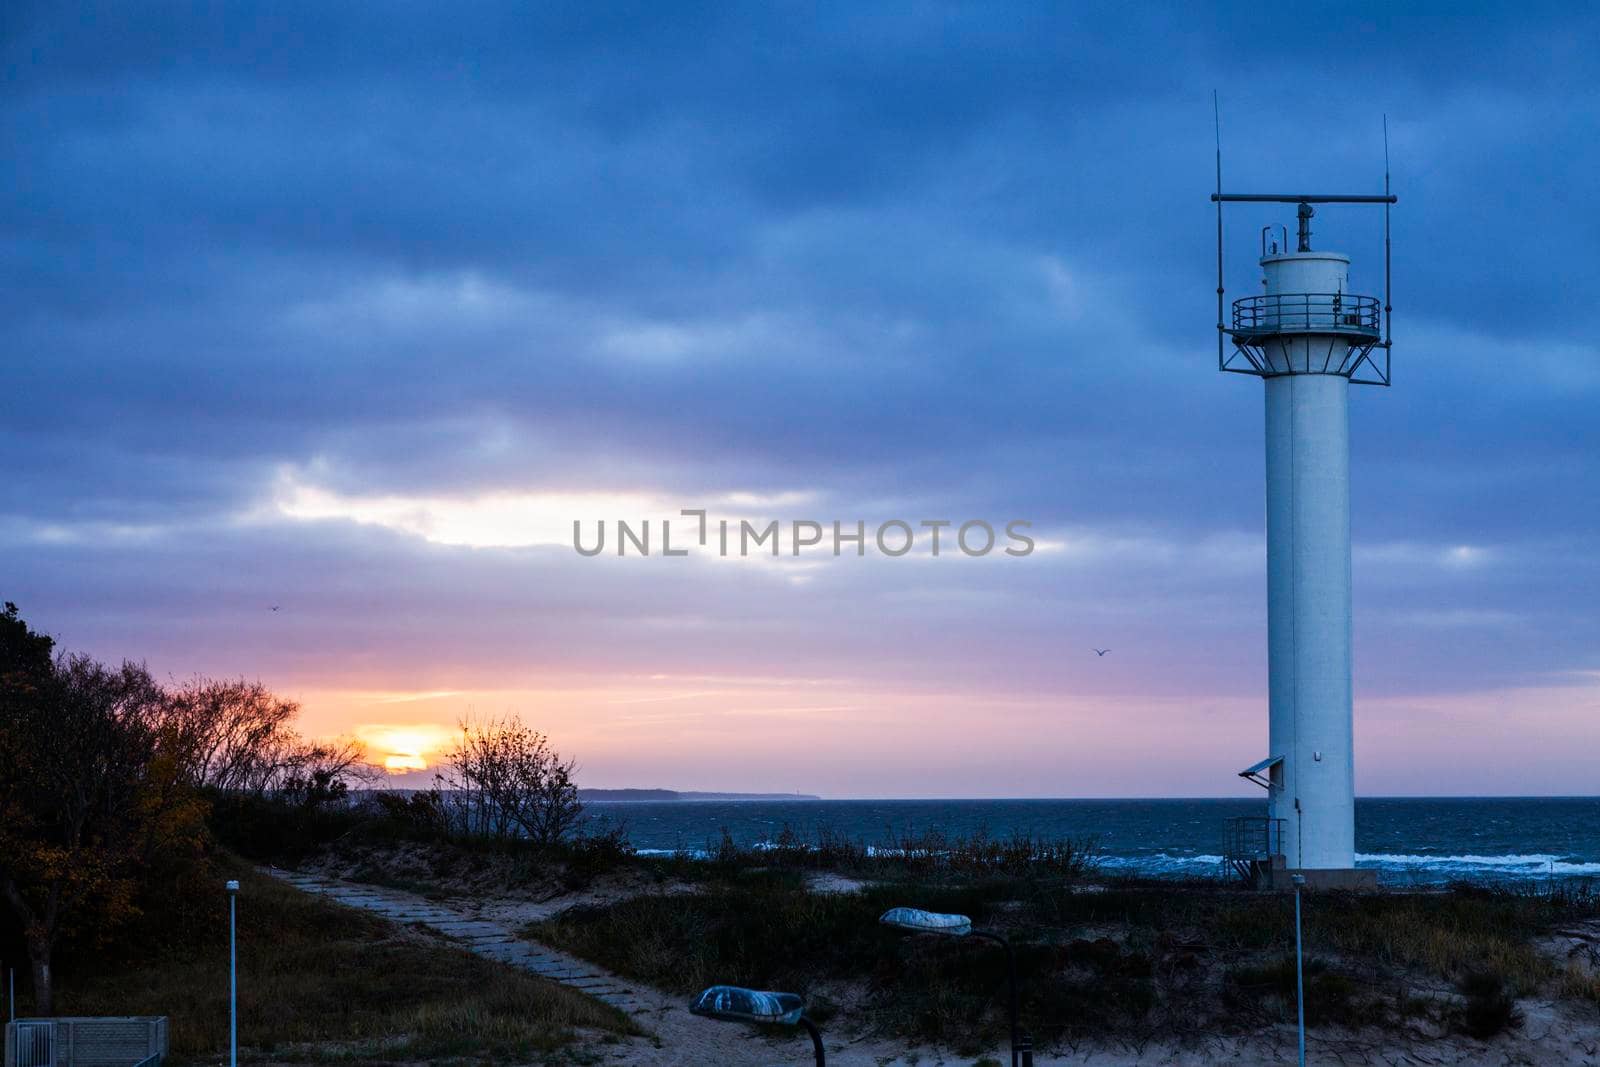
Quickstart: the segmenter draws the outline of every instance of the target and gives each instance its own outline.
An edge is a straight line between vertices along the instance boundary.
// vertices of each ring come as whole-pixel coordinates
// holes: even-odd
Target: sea
[[[727,833],[737,844],[759,846],[776,838],[786,827],[812,841],[823,830],[869,846],[887,847],[902,837],[937,831],[948,837],[1024,833],[1038,838],[1092,840],[1101,871],[1159,877],[1224,876],[1221,844],[1225,819],[1265,813],[1264,803],[1248,799],[760,800],[589,802],[588,818],[624,827],[631,843],[642,855],[705,854]],[[1378,871],[1381,884],[1431,885],[1463,880],[1520,885],[1600,877],[1600,797],[1564,798],[1369,798],[1356,799],[1356,866]]]

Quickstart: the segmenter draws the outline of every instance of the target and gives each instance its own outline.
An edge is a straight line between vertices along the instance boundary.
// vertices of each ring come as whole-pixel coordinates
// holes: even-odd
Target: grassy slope
[[[627,1034],[632,1026],[621,1013],[571,990],[454,948],[434,943],[379,918],[318,900],[245,869],[218,869],[214,885],[227,877],[239,877],[240,1044],[268,1059],[282,1059],[286,1047],[304,1043],[324,1046],[313,1054],[358,1063],[455,1057],[567,1062],[559,1052],[572,1042],[575,1027]],[[82,960],[60,985],[61,1014],[157,1014],[170,1016],[170,1041],[175,1060],[217,1059],[227,1048],[227,947],[224,939],[197,946],[190,942],[96,966]]]
[[[866,980],[873,990],[862,1022],[919,1040],[941,1040],[961,1051],[1001,1024],[1005,974],[1003,953],[982,943],[904,937],[876,926],[877,915],[896,903],[969,914],[981,925],[1006,931],[1017,944],[1026,1022],[1040,1038],[1093,1034],[1194,1033],[1236,1030],[1293,1018],[1292,899],[1202,886],[1120,885],[1101,892],[1073,892],[1071,885],[1012,882],[940,887],[876,886],[860,894],[821,896],[806,893],[794,875],[758,873],[711,882],[700,895],[650,895],[603,908],[575,911],[529,929],[529,935],[680,994],[720,981],[805,992],[829,980]],[[1518,994],[1577,994],[1533,941],[1556,924],[1594,917],[1600,909],[1595,897],[1563,898],[1461,890],[1444,894],[1311,895],[1306,904],[1306,936],[1311,962],[1307,1003],[1312,1025],[1475,1025],[1456,1003],[1417,994],[1417,987],[1451,983]]]

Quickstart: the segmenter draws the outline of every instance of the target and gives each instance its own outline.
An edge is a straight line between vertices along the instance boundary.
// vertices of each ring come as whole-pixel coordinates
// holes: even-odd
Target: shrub
[[[1522,1012],[1517,1008],[1502,976],[1492,972],[1471,972],[1460,981],[1459,987],[1466,999],[1457,1019],[1461,1029],[1474,1038],[1487,1039],[1507,1030],[1520,1028],[1524,1020]]]
[[[570,889],[581,889],[592,883],[596,877],[618,870],[627,864],[634,856],[634,851],[628,840],[626,824],[620,822],[612,823],[607,820],[598,820],[566,844],[564,849],[565,867],[562,882]]]
[[[920,833],[886,831],[879,844],[868,844],[824,825],[808,837],[786,823],[772,839],[749,845],[737,843],[724,826],[718,839],[707,842],[702,852],[711,873],[722,874],[759,867],[795,870],[846,871],[876,878],[1043,879],[1077,880],[1095,872],[1097,847],[1092,839],[1049,838],[1021,832],[997,839],[981,828],[971,835],[949,836],[939,831]]]
[[[550,748],[547,737],[513,717],[481,722],[463,721],[459,741],[445,757],[446,771],[437,778],[452,814],[455,829],[467,835],[481,835],[500,840],[523,838],[545,847],[560,843],[576,828],[583,811],[574,777],[577,765]]]
[[[438,788],[408,793],[382,791],[371,794],[371,800],[378,818],[387,824],[401,836],[436,840],[446,835],[448,827],[444,798]]]

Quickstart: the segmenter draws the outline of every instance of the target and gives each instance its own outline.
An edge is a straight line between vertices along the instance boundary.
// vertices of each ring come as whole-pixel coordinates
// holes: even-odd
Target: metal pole
[[[813,1044],[815,1067],[825,1067],[825,1053],[819,1029],[809,1019],[802,1015],[800,1019],[800,1024],[810,1036]]]
[[[1298,1067],[1306,1067],[1305,1017],[1301,923],[1301,889],[1305,880],[1303,875],[1294,875],[1293,880],[1295,887],[1295,920],[1298,1028]]]
[[[1356,204],[1397,203],[1397,197],[1391,194],[1375,195],[1297,194],[1239,194],[1218,192],[1211,197],[1215,201],[1229,202],[1278,203],[1343,203]]]
[[[227,884],[229,899],[230,927],[230,1067],[237,1067],[238,1059],[237,1026],[237,965],[236,942],[236,898],[239,885],[238,881],[230,880]]]

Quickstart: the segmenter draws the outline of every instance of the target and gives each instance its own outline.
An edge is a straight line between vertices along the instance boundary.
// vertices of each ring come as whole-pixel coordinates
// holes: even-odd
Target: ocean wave
[[[1223,856],[1210,854],[1176,855],[1165,853],[1156,853],[1133,856],[1123,856],[1103,854],[1096,856],[1096,862],[1102,867],[1141,870],[1168,871],[1191,867],[1215,867],[1223,862]]]
[[[1444,856],[1417,854],[1358,854],[1356,860],[1358,864],[1398,870],[1421,868],[1448,871],[1488,871],[1511,874],[1600,875],[1600,862],[1587,862],[1552,854],[1512,854],[1491,856],[1470,854]]]
[[[1453,855],[1358,853],[1355,858],[1359,867],[1412,875],[1425,881],[1448,880],[1451,876],[1480,875],[1492,878],[1519,879],[1552,876],[1574,877],[1600,876],[1600,863],[1555,854]],[[1099,854],[1094,861],[1101,870],[1151,875],[1213,873],[1225,860],[1216,854],[1175,854],[1163,852],[1138,855]],[[635,854],[646,857],[681,857],[694,860],[709,860],[713,854],[705,848],[637,848]],[[901,849],[882,846],[866,846],[866,855],[887,858],[905,854]],[[756,851],[775,847],[769,842],[758,842],[751,846]]]

